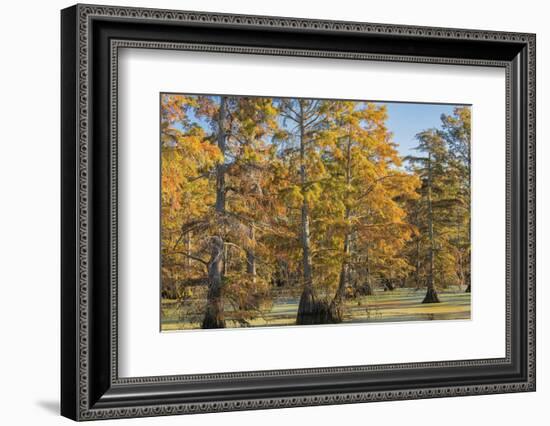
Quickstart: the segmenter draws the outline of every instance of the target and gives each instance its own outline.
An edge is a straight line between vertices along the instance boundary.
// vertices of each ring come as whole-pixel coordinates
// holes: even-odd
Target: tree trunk
[[[457,223],[457,236],[456,240],[457,254],[457,258],[456,275],[459,282],[459,286],[461,287],[465,285],[465,278],[464,265],[463,252],[461,248],[462,241],[461,240],[461,232],[462,230],[460,222],[460,209],[458,208],[456,209]]]
[[[467,232],[467,240],[468,248],[467,253],[469,258],[466,264],[465,280],[467,286],[465,292],[467,293],[471,293],[471,217],[472,216],[468,215],[467,225],[468,223]],[[468,138],[466,146],[467,154],[467,172],[468,176],[467,183],[467,190],[468,200],[471,204],[471,145],[470,136],[468,133]]]
[[[434,288],[428,288],[424,299],[422,303],[440,303],[437,292],[436,291]]]
[[[344,300],[345,291],[350,281],[350,265],[349,265],[351,250],[351,239],[350,230],[347,229],[344,237],[343,254],[343,259],[339,279],[339,284],[335,295],[330,305],[329,312],[330,322],[335,323],[343,322]],[[352,177],[351,148],[352,144],[351,129],[348,129],[346,152],[346,166],[345,177],[348,188],[351,183]],[[348,203],[345,209],[345,217],[346,226],[349,226],[349,221],[351,214],[351,210]],[[349,195],[346,191],[346,202],[349,202]]]
[[[365,248],[365,257],[364,268],[361,269],[364,271],[364,280],[362,284],[355,289],[355,296],[370,296],[374,294],[371,284],[370,275],[370,266],[369,249],[368,244]]]
[[[414,274],[415,282],[415,288],[420,290],[420,271],[421,267],[420,250],[420,239],[418,235],[415,235],[415,270]],[[419,227],[418,214],[418,210],[419,208],[417,203],[415,206],[415,215],[414,222],[415,226]]]
[[[343,321],[343,312],[344,308],[343,303],[346,288],[349,282],[350,270],[350,266],[348,261],[348,257],[350,253],[350,236],[347,232],[344,239],[344,247],[343,252],[344,256],[339,277],[339,284],[335,295],[329,307],[329,322],[334,323],[339,323]]]
[[[427,284],[427,293],[422,303],[440,303],[434,284],[434,243],[433,220],[432,197],[432,177],[431,152],[428,157],[428,214],[429,236],[430,243],[429,256],[429,272]]]
[[[370,272],[370,262],[369,247],[367,244],[366,251],[366,262],[365,277],[365,281],[363,285],[363,289],[362,294],[365,295],[373,295],[373,292],[370,277],[371,279]]]
[[[230,255],[228,246],[224,246],[223,251],[223,274],[224,276],[227,275],[228,271],[229,263],[229,257]]]
[[[386,279],[384,282],[384,291],[392,291],[396,288],[395,287],[390,279]]]
[[[208,288],[206,309],[204,318],[202,324],[202,329],[225,328],[224,311],[222,294],[223,276],[223,252],[224,246],[223,239],[218,236],[213,236],[211,244],[211,260],[208,266]]]
[[[253,248],[246,249],[247,267],[247,273],[250,277],[254,284],[256,280],[256,263],[255,252]],[[255,244],[255,230],[253,226],[250,226],[249,231],[249,237],[252,243],[251,246],[253,247]]]
[[[314,295],[310,247],[309,228],[309,206],[305,196],[302,207],[301,222],[301,234],[302,256],[303,279],[304,283],[303,291],[301,295],[299,305],[296,322],[299,325],[315,324],[318,323],[318,305]]]
[[[208,288],[207,299],[204,318],[202,324],[202,328],[225,328],[224,307],[222,293],[224,265],[224,240],[222,235],[216,235],[211,238],[211,256],[208,266]],[[216,194],[215,209],[218,221],[225,216],[225,164],[221,163],[216,166]],[[223,158],[226,146],[225,122],[226,110],[226,97],[221,96],[218,122],[219,128],[217,142],[218,146]]]
[[[307,197],[307,172],[305,162],[306,162],[304,126],[304,114],[303,101],[299,100],[299,115],[300,143],[300,175],[301,193],[303,198],[301,210],[301,233],[300,237],[302,249],[303,289],[300,299],[299,304],[296,321],[298,325],[318,324],[320,320],[320,311],[321,307],[315,298],[313,287],[312,264],[311,259],[309,203]]]
[[[189,274],[191,265],[191,257],[190,259],[191,251],[191,232],[187,232],[186,235],[186,254],[187,252],[186,262],[187,274]]]
[[[369,282],[370,281],[366,281],[363,285],[360,290],[359,295],[364,296],[371,296],[374,294],[372,288],[372,287]]]

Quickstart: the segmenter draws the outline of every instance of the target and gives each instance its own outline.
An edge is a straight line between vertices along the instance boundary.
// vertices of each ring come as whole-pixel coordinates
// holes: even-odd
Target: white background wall
[[[71,2],[56,0],[46,2],[13,0],[2,5],[0,65],[0,279],[0,422],[6,425],[29,424],[69,424],[68,420],[58,416],[59,392],[59,203],[59,108],[59,9],[69,6]],[[544,0],[511,1],[507,0],[416,1],[280,0],[265,2],[249,0],[150,0],[114,1],[103,0],[105,4],[333,19],[420,25],[533,32],[537,33],[538,178],[538,389],[536,393],[377,403],[354,405],[216,414],[148,419],[120,420],[118,424],[136,424],[238,425],[304,424],[331,425],[356,421],[364,424],[455,425],[487,423],[502,425],[547,424],[550,395],[550,357],[548,349],[550,340],[550,316],[544,306],[550,302],[550,292],[546,287],[550,272],[550,254],[549,237],[550,197],[546,189],[550,184],[550,148],[546,142],[550,129],[546,118],[550,113],[548,82],[550,75],[550,34]]]

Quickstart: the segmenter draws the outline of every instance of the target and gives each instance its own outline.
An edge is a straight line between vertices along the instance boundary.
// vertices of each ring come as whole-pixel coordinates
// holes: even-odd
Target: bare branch
[[[240,246],[236,244],[229,242],[225,241],[227,242],[223,242],[225,243],[223,244],[228,246],[237,248],[237,249],[242,251],[245,252],[246,250]]]
[[[201,263],[207,267],[208,267],[208,262],[197,256],[184,252],[176,251],[173,251],[168,253],[169,254],[177,254],[182,255],[190,259]]]
[[[404,178],[407,176],[400,174],[393,174],[389,175],[386,175],[379,178],[374,181],[369,187],[357,200],[361,200],[370,194],[375,188],[378,183],[384,180],[391,178]]]
[[[189,184],[197,180],[204,178],[209,178],[211,174],[211,172],[206,172],[197,176],[191,177],[187,179]]]

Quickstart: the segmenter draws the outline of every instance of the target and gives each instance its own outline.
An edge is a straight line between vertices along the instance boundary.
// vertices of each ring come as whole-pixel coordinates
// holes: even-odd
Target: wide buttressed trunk
[[[325,301],[316,299],[311,288],[306,288],[302,293],[300,298],[296,323],[298,325],[305,325],[324,324],[331,323],[330,305]]]
[[[424,299],[422,303],[440,303],[440,301],[437,293],[435,289],[433,288],[428,288],[427,292]]]
[[[339,285],[335,295],[331,302],[329,306],[327,322],[332,323],[340,323],[343,321],[344,313],[344,294],[347,283],[348,269],[347,263],[344,263],[340,272]]]
[[[363,284],[359,285],[354,288],[353,297],[370,296],[374,295],[372,288],[372,287],[369,283],[369,281],[365,281]]]

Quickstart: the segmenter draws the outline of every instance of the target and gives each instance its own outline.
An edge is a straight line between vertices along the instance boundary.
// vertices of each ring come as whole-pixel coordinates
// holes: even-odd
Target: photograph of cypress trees
[[[161,258],[160,319],[162,331],[192,329],[470,319],[470,171],[471,105],[460,105],[374,101],[160,93],[161,217]]]

